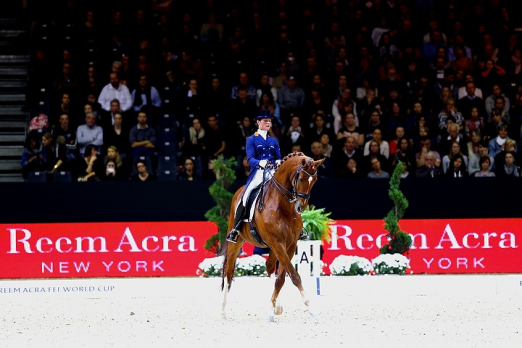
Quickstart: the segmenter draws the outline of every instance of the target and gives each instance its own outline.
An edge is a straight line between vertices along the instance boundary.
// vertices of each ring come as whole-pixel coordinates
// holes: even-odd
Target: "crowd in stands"
[[[282,155],[299,150],[314,158],[327,158],[319,172],[323,178],[388,178],[399,162],[403,163],[403,178],[520,176],[522,119],[522,41],[512,2],[497,0],[336,0],[192,1],[152,0],[144,1],[64,0],[57,6],[35,1],[27,9],[30,26],[31,62],[26,102],[31,118],[21,165],[26,180],[32,172],[70,172],[73,181],[154,180],[213,180],[212,161],[220,155],[237,158],[237,177],[244,178],[250,173],[245,157],[245,139],[256,131],[253,119],[260,110],[269,110],[274,119],[271,134],[279,140]]]

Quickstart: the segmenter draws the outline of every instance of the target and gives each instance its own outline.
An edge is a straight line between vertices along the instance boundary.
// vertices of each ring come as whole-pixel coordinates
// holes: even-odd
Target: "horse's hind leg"
[[[233,275],[234,277],[235,265],[236,261],[239,251],[244,243],[244,241],[242,238],[236,243],[232,243],[226,242],[226,249],[224,253],[225,258],[224,259],[222,274],[222,290],[224,294],[222,305],[221,317],[226,320],[226,311],[227,295],[232,283]]]

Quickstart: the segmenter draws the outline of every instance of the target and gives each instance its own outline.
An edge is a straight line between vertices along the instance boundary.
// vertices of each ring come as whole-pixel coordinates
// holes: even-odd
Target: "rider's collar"
[[[268,131],[264,130],[259,129],[257,132],[266,140],[267,136],[267,132]]]

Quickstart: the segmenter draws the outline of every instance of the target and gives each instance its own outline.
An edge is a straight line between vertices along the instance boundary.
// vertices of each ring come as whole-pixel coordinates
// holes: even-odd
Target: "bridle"
[[[290,203],[294,203],[298,198],[309,199],[310,197],[310,193],[306,193],[298,192],[296,188],[300,172],[307,174],[311,178],[317,175],[317,171],[312,174],[308,172],[304,169],[302,165],[300,165],[293,177],[292,181],[292,185],[290,189],[288,189],[281,184],[275,177],[274,175],[271,175],[271,180],[274,182],[275,186],[281,193],[285,198],[287,198]]]

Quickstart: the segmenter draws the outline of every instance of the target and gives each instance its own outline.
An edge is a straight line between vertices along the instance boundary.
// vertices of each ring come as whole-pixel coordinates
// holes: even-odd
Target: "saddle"
[[[253,221],[255,217],[256,204],[261,212],[262,210],[263,200],[264,184],[261,184],[256,188],[252,190],[245,209],[246,214],[245,218],[246,218],[249,223],[250,233],[255,240],[260,244],[268,248],[268,246],[263,240],[258,233],[257,230],[253,224]],[[248,221],[248,216],[252,216],[251,221]],[[259,200],[260,196],[263,199]]]

